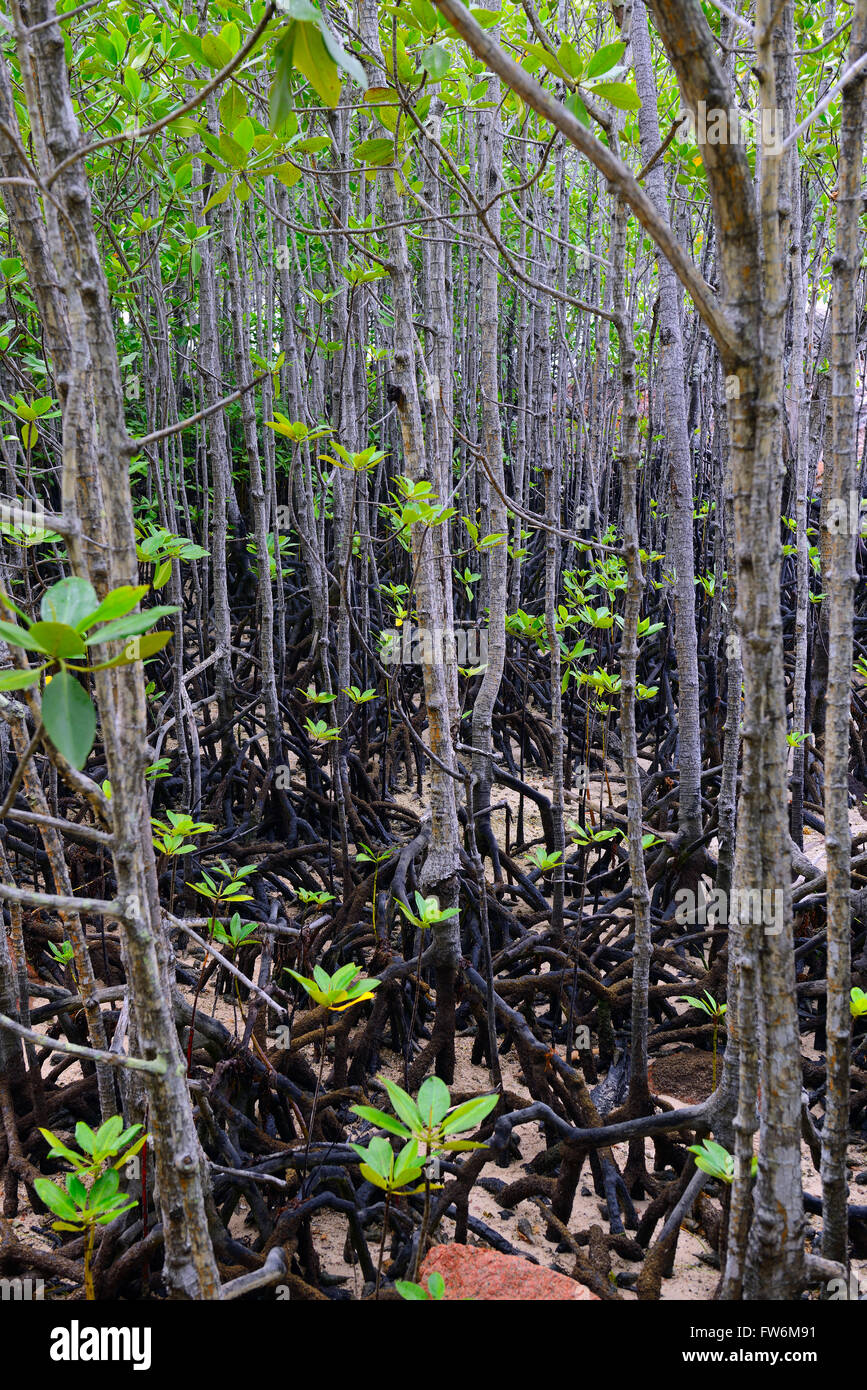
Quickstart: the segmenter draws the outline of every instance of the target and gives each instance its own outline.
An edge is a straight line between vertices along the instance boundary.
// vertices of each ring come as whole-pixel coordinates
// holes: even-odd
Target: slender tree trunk
[[[825,822],[827,853],[827,977],[825,1122],[822,1134],[823,1253],[826,1258],[845,1262],[847,1254],[847,1181],[846,1158],[849,1129],[851,878],[851,837],[849,825],[849,750],[857,535],[848,524],[849,500],[858,487],[856,412],[857,284],[861,258],[860,224],[864,144],[867,127],[867,77],[863,73],[846,88],[842,100],[831,333],[832,400],[831,405],[831,452],[825,468],[823,490],[822,559],[828,618],[829,648],[825,728]],[[867,53],[867,0],[856,0],[847,63],[851,65]],[[847,522],[835,528],[829,517],[829,506],[839,499],[844,505]]]

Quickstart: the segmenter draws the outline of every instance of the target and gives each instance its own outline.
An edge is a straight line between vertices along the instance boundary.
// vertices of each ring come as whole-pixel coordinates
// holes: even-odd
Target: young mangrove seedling
[[[39,1197],[59,1220],[52,1225],[55,1231],[70,1231],[85,1236],[84,1265],[85,1297],[91,1301],[96,1298],[91,1265],[96,1226],[107,1224],[136,1205],[138,1201],[119,1191],[119,1168],[143,1148],[148,1137],[145,1133],[132,1143],[142,1126],[137,1124],[124,1130],[122,1116],[111,1116],[95,1133],[83,1120],[77,1123],[75,1133],[81,1151],[74,1151],[48,1129],[39,1129],[51,1146],[47,1157],[65,1159],[75,1171],[67,1176],[65,1189],[47,1178],[36,1178],[33,1185]]]
[[[220,907],[226,903],[252,900],[252,895],[242,892],[245,878],[256,872],[257,865],[245,865],[234,871],[222,859],[215,871],[224,879],[223,883],[219,885],[208,872],[202,870],[202,880],[189,886],[211,900],[211,912],[207,925],[209,945],[215,936],[217,925],[217,913]],[[207,964],[207,955],[202,963],[194,996],[187,1053],[187,1073],[191,1068],[195,1022],[199,997]]]
[[[423,1190],[420,1186],[407,1190],[410,1183],[416,1182],[421,1175],[423,1165],[419,1158],[417,1142],[412,1138],[404,1145],[399,1154],[395,1155],[388,1141],[381,1137],[375,1137],[370,1140],[367,1150],[354,1142],[351,1146],[361,1159],[360,1170],[363,1177],[385,1193],[385,1200],[374,1296],[378,1300],[391,1197],[394,1193],[412,1195]]]
[[[395,1280],[395,1288],[402,1298],[409,1301],[439,1301],[444,1298],[445,1284],[443,1277],[437,1270],[428,1276],[426,1289],[421,1285],[412,1281],[400,1280]]]
[[[425,1203],[414,1273],[417,1278],[427,1238],[430,1210],[430,1161],[446,1153],[479,1149],[486,1146],[476,1141],[457,1139],[453,1136],[476,1128],[495,1107],[499,1098],[497,1093],[475,1098],[456,1106],[452,1106],[449,1090],[440,1078],[433,1076],[423,1082],[416,1101],[399,1085],[380,1075],[378,1079],[386,1090],[397,1118],[373,1107],[354,1105],[350,1110],[394,1135],[415,1141],[423,1147],[423,1160]]]
[[[360,968],[352,962],[340,967],[331,977],[318,965],[313,968],[313,980],[285,966],[286,971],[300,984],[311,999],[329,1012],[342,1012],[363,1001],[372,999],[374,990],[382,983],[377,979],[360,977]],[[307,1136],[304,1171],[306,1176],[309,1151],[312,1136],[327,1047],[327,1013],[323,1021],[319,1068]]]
[[[421,967],[424,930],[458,915],[459,908],[441,909],[438,897],[434,895],[426,897],[416,889],[415,896],[417,915],[402,901],[397,898],[397,905],[403,915],[419,932],[419,943],[416,967],[416,984],[408,1039],[412,1038],[415,1025],[421,982]],[[404,1051],[404,1081],[408,1084],[409,1056],[409,1041]]]
[[[734,1181],[735,1172],[734,1158],[725,1147],[710,1139],[705,1139],[701,1145],[689,1146],[688,1151],[694,1154],[697,1168],[725,1184],[730,1184]],[[758,1157],[753,1155],[751,1161],[751,1176],[755,1176],[758,1166]]]
[[[719,1029],[727,1010],[726,1003],[718,1003],[706,989],[704,990],[705,1000],[700,999],[693,996],[679,996],[678,1001],[686,1002],[704,1012],[713,1020],[714,1024],[712,1039],[713,1061],[712,1066],[712,1087],[716,1089],[717,1071],[717,1045]]]

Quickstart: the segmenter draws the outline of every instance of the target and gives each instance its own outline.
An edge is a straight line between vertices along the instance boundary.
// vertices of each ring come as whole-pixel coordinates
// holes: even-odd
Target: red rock
[[[459,1244],[435,1246],[428,1254],[421,1268],[421,1282],[426,1288],[428,1275],[439,1271],[445,1282],[444,1302],[471,1299],[482,1301],[533,1301],[598,1300],[598,1296],[585,1286],[558,1272],[536,1265],[521,1257],[503,1254],[491,1250]]]

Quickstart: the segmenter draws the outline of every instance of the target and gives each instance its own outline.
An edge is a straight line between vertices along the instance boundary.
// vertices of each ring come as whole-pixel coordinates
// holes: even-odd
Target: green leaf
[[[433,81],[440,81],[445,77],[451,67],[451,62],[448,52],[442,44],[434,44],[425,49],[422,53],[420,59],[421,65],[430,75]]]
[[[42,701],[42,717],[45,728],[55,747],[76,770],[81,770],[93,746],[96,730],[96,713],[87,691],[66,671],[60,671],[47,686]]]
[[[277,0],[277,8],[293,19],[311,22],[317,24],[321,22],[321,15],[314,5],[308,0]]]
[[[255,136],[255,130],[251,119],[245,116],[232,130],[232,138],[248,157],[253,147]]]
[[[96,1207],[102,1205],[117,1193],[120,1179],[116,1168],[110,1166],[93,1184],[90,1191],[89,1205]]]
[[[378,86],[368,88],[363,97],[364,103],[375,107],[377,117],[384,127],[393,133],[397,125],[397,98],[395,92],[387,87]]]
[[[46,667],[44,665],[25,671],[12,671],[7,674],[0,676],[0,691],[7,690],[22,689],[37,683]]]
[[[850,991],[850,1012],[853,1018],[857,1018],[867,1014],[867,993],[857,987],[852,987]]]
[[[583,61],[579,53],[568,39],[563,38],[557,52],[557,58],[559,63],[574,81],[580,80],[583,70]]]
[[[428,33],[435,33],[437,26],[437,12],[429,0],[410,0],[410,7],[421,28]]]
[[[160,589],[167,583],[171,576],[172,570],[172,559],[165,559],[158,567],[155,573],[152,586],[154,590]]]
[[[106,1152],[121,1138],[123,1129],[123,1121],[121,1115],[114,1115],[104,1122],[97,1132],[95,1138],[95,1147],[97,1151]],[[141,1125],[134,1125],[129,1128],[123,1138],[131,1137],[140,1129]]]
[[[591,59],[588,66],[586,75],[587,79],[595,78],[609,71],[621,61],[626,49],[626,45],[620,41],[603,45]]]
[[[145,632],[161,619],[174,614],[180,610],[176,606],[163,605],[149,609],[142,613],[132,615],[107,624],[87,638],[85,645],[89,646],[141,634]]]
[[[35,622],[29,630],[31,637],[38,642],[43,652],[54,657],[70,658],[85,655],[85,647],[82,637],[74,628],[63,622]]]
[[[109,669],[131,664],[139,660],[143,661],[159,652],[172,640],[173,633],[169,630],[153,633],[148,633],[130,640],[121,654],[111,660],[94,665],[88,669],[95,670]]]
[[[38,1178],[34,1180],[34,1188],[42,1201],[55,1215],[72,1220],[76,1219],[78,1214],[75,1204],[67,1193],[56,1184],[44,1178]]]
[[[291,116],[294,121],[294,116],[290,109],[292,102],[293,53],[296,25],[292,23],[274,48],[275,70],[269,97],[269,126],[272,131],[280,130]]]
[[[352,1112],[373,1123],[393,1134],[403,1138],[410,1137],[410,1131],[396,1119],[384,1112],[369,1106],[354,1105],[350,1108]]]
[[[341,86],[335,61],[328,52],[321,32],[315,24],[298,21],[295,27],[293,55],[293,64],[307,79],[326,105],[333,107],[339,102]]]
[[[41,617],[44,621],[65,624],[74,628],[89,614],[93,613],[99,603],[96,592],[87,580],[75,577],[68,577],[51,586],[42,597],[40,609]]]
[[[56,1136],[49,1130],[41,1128],[40,1132],[50,1145],[49,1157],[63,1156],[74,1166],[82,1166],[82,1161],[80,1156],[70,1149]]]
[[[132,98],[135,103],[140,99],[142,85],[142,80],[139,74],[128,66],[124,71],[123,78],[123,82],[124,86]]]
[[[419,1285],[410,1281],[400,1280],[395,1280],[395,1287],[398,1292],[405,1300],[412,1301],[428,1301],[428,1296],[424,1289]]]
[[[321,37],[328,52],[339,68],[343,71],[364,91],[367,87],[367,77],[361,62],[352,54],[347,51],[339,40],[325,23],[320,21]]]
[[[28,630],[22,628],[15,624],[0,620],[0,638],[11,644],[28,650],[45,654],[44,650],[39,643],[30,637]]]
[[[234,187],[234,179],[230,178],[222,185],[217,190],[208,200],[203,209],[203,215],[214,208],[220,206],[228,198]]]
[[[360,1172],[365,1179],[383,1190],[387,1190],[389,1185],[387,1179],[385,1179],[365,1162],[360,1163]],[[358,1147],[354,1145],[351,1147]]]
[[[353,157],[362,162],[373,165],[382,166],[391,162],[394,154],[394,141],[383,137],[365,140],[353,149]]]
[[[286,188],[292,188],[303,176],[302,171],[289,162],[284,162],[274,168],[273,173]]]
[[[223,39],[211,32],[203,36],[201,40],[201,52],[208,64],[212,67],[219,70],[228,65],[234,55],[233,51]]]
[[[313,990],[319,990],[314,981],[302,975],[289,967],[285,967],[286,972],[288,973],[309,993]],[[216,888],[214,885],[214,892],[216,896]]]
[[[389,1178],[392,1170],[393,1156],[390,1144],[385,1138],[378,1136],[371,1139],[366,1150],[354,1143],[350,1146],[382,1177]]]
[[[124,585],[112,590],[103,600],[95,611],[91,611],[74,625],[80,633],[85,633],[98,622],[105,622],[125,616],[149,590],[147,585],[136,586]]]
[[[236,85],[229,85],[224,92],[219,103],[219,112],[221,121],[224,127],[231,131],[246,114],[247,102],[241,90]]]
[[[436,1127],[447,1113],[449,1108],[451,1099],[448,1088],[442,1080],[434,1075],[424,1081],[418,1093],[417,1105],[424,1121]]]
[[[418,1177],[422,1170],[422,1166],[418,1161],[418,1142],[414,1139],[410,1139],[403,1147],[394,1164],[393,1176],[395,1183],[412,1181]]]
[[[87,1190],[79,1177],[74,1174],[69,1174],[66,1179],[67,1190],[69,1194],[79,1207],[85,1206],[87,1201]]]
[[[325,136],[313,136],[298,141],[293,147],[293,153],[307,154],[323,152],[331,147],[331,141],[329,137]]]
[[[607,100],[618,109],[626,111],[638,111],[641,107],[641,101],[634,87],[622,82],[605,82],[594,85],[592,89],[594,96],[600,96]]]
[[[442,1127],[442,1134],[457,1133],[476,1128],[481,1122],[495,1107],[498,1101],[497,1093],[468,1101],[456,1107],[446,1119]]]
[[[236,142],[232,136],[223,131],[219,136],[219,147],[220,153],[225,162],[235,169],[245,169],[247,164],[247,155],[241,146]]]
[[[340,991],[347,987],[359,972],[359,967],[353,963],[350,963],[337,970],[331,978],[330,987],[336,991]]]
[[[380,1074],[379,1079],[387,1091],[390,1101],[396,1113],[412,1132],[420,1133],[424,1127],[420,1113],[409,1094],[395,1083]]]
[[[569,111],[574,115],[579,122],[587,128],[590,128],[591,122],[589,114],[583,102],[577,92],[572,92],[566,98],[564,104]]]
[[[96,1137],[93,1130],[84,1121],[79,1121],[76,1126],[75,1133],[76,1141],[83,1152],[93,1155],[95,1150],[95,1143]]]

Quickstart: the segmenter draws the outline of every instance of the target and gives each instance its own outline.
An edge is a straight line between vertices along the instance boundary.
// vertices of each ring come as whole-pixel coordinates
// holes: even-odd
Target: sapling
[[[706,1013],[714,1022],[712,1041],[713,1058],[712,1067],[712,1087],[716,1089],[717,1069],[717,1045],[719,1029],[727,1010],[726,1003],[718,1003],[707,990],[704,990],[705,1000],[690,996],[678,996],[679,1002],[686,1002]]]
[[[299,888],[297,891],[298,900],[302,903],[305,909],[312,907],[322,907],[328,902],[334,900],[335,895],[324,890],[318,891]]]
[[[374,1297],[378,1300],[391,1197],[395,1194],[408,1195],[424,1190],[419,1187],[404,1191],[422,1175],[423,1165],[419,1162],[418,1145],[416,1139],[409,1139],[397,1156],[388,1141],[380,1137],[373,1137],[366,1149],[354,1142],[351,1146],[362,1160],[360,1168],[363,1177],[385,1192],[382,1232],[380,1242]]]
[[[83,1120],[76,1125],[75,1135],[81,1150],[74,1151],[48,1129],[39,1129],[50,1145],[49,1158],[63,1157],[75,1171],[67,1176],[65,1189],[48,1179],[38,1178],[33,1182],[37,1195],[60,1220],[53,1223],[53,1230],[85,1234],[84,1267],[85,1297],[92,1301],[95,1295],[91,1264],[96,1226],[107,1224],[137,1205],[137,1200],[119,1192],[119,1168],[138,1153],[148,1139],[147,1133],[134,1140],[142,1126],[137,1124],[124,1130],[122,1116],[111,1116],[95,1133]]]
[[[22,689],[36,684],[45,677],[41,708],[42,726],[56,749],[75,770],[83,769],[96,737],[96,712],[88,692],[72,673],[85,674],[129,664],[155,654],[171,640],[171,631],[149,632],[157,621],[178,611],[174,606],[159,606],[142,613],[131,612],[150,587],[123,585],[109,592],[100,603],[92,584],[84,578],[68,577],[50,586],[42,596],[39,621],[31,621],[4,592],[0,591],[0,606],[9,613],[21,619],[26,626],[0,620],[0,638],[15,647],[34,654],[42,663],[26,670],[16,670],[0,677],[0,690]],[[122,651],[108,660],[87,664],[93,648],[122,640]]]
[[[688,1151],[694,1154],[696,1167],[710,1176],[728,1185],[733,1182],[735,1174],[734,1157],[724,1146],[710,1139],[705,1139],[702,1144],[689,1146]],[[755,1176],[758,1166],[758,1157],[753,1155],[751,1161],[751,1176]]]
[[[215,935],[217,924],[217,910],[225,903],[252,900],[252,895],[241,892],[246,878],[257,870],[255,865],[244,866],[233,872],[224,861],[220,861],[216,871],[225,880],[220,886],[209,873],[202,871],[202,881],[189,885],[196,891],[210,899],[212,908],[207,926],[209,944]],[[202,963],[194,996],[187,1053],[187,1073],[191,1071],[194,1033],[198,1001],[207,965],[207,958]]]
[[[214,929],[213,940],[228,948],[233,956],[243,944],[259,944],[254,934],[258,925],[254,922],[241,923],[240,914],[236,911],[230,920],[227,930],[219,921]],[[242,1022],[246,1022],[243,1008],[241,1002],[239,980],[233,976],[233,1021],[237,1028],[236,1003],[241,1015]]]
[[[313,980],[286,966],[286,971],[300,984],[311,999],[329,1012],[342,1013],[357,1003],[373,998],[373,992],[381,983],[378,979],[361,977],[359,967],[352,962],[341,967],[330,977],[320,966],[313,966]],[[327,1047],[327,1013],[323,1021],[320,1055],[320,1062],[307,1136],[305,1155],[305,1174],[314,1125]]]
[[[373,1107],[354,1105],[352,1111],[390,1133],[422,1145],[424,1150],[423,1160],[425,1203],[414,1272],[416,1277],[424,1252],[429,1222],[431,1190],[429,1160],[450,1152],[474,1150],[486,1147],[477,1141],[455,1139],[450,1136],[476,1128],[496,1106],[499,1098],[496,1093],[476,1098],[452,1107],[449,1090],[440,1078],[433,1076],[423,1081],[415,1103],[407,1091],[381,1074],[378,1079],[386,1090],[397,1118]]]
[[[541,846],[537,846],[527,856],[542,875],[561,865],[562,851],[546,852]]]
[[[59,945],[50,941],[47,944],[48,950],[55,962],[64,967],[72,961],[74,954],[72,945],[69,941],[65,941]]]
[[[405,1280],[395,1280],[395,1288],[403,1299],[410,1301],[439,1301],[444,1298],[445,1284],[443,1277],[438,1271],[434,1271],[428,1277],[426,1290],[421,1284]]]
[[[855,1019],[863,1016],[867,1016],[867,993],[857,987],[852,987],[850,994],[850,1010],[851,1016]]]
[[[426,897],[416,889],[415,898],[417,913],[413,913],[406,903],[397,898],[397,905],[403,915],[419,932],[419,944],[416,971],[416,984],[408,1039],[412,1039],[421,984],[421,967],[423,939],[424,930],[458,915],[458,908],[441,909],[439,899],[434,895]],[[404,1054],[404,1080],[408,1083],[409,1043]]]
[[[192,853],[197,848],[189,836],[198,836],[211,832],[217,827],[212,823],[195,821],[191,816],[185,813],[178,813],[168,810],[166,814],[167,822],[152,816],[151,820],[153,845],[163,859],[171,859],[171,874],[169,898],[169,911],[173,913],[177,858]]]
[[[372,895],[372,909],[374,936],[376,936],[376,917],[377,883],[379,868],[380,864],[385,862],[392,856],[392,851],[388,849],[378,855],[369,845],[362,842],[360,851],[356,856],[356,862],[371,862],[374,866],[374,877]]]

